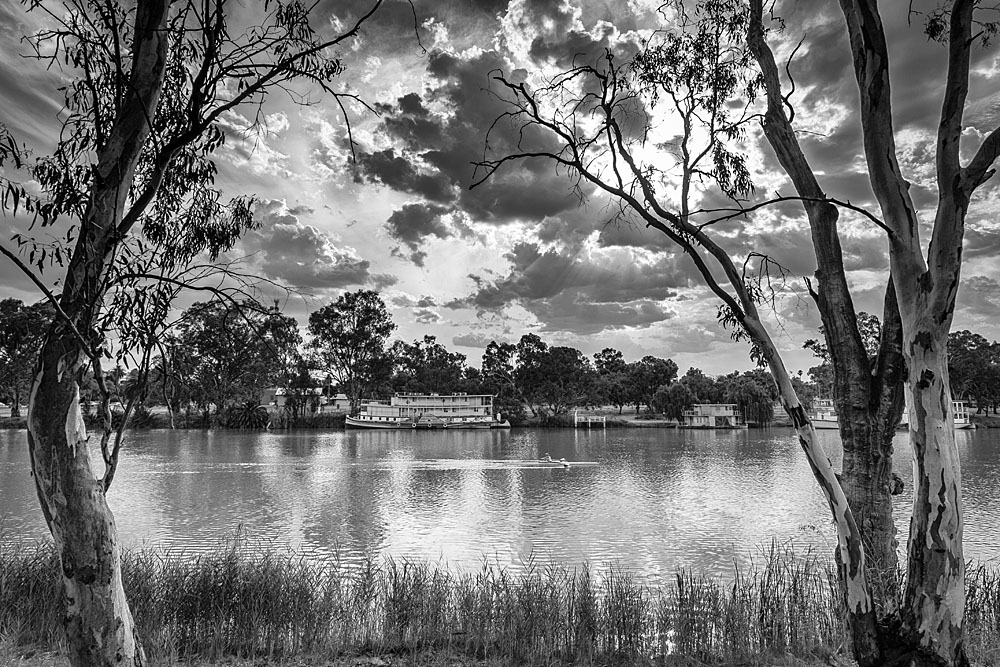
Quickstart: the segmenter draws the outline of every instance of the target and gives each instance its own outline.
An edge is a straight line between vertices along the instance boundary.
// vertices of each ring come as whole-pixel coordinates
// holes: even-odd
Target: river
[[[359,561],[367,554],[426,560],[456,569],[475,569],[487,561],[515,569],[552,564],[574,567],[586,561],[599,568],[612,564],[630,569],[644,582],[659,583],[682,567],[725,577],[772,540],[792,543],[800,552],[810,548],[831,553],[834,534],[824,501],[790,430],[698,431],[665,429],[438,431],[302,431],[261,433],[225,431],[131,431],[109,499],[123,540],[128,545],[153,545],[191,553],[212,548],[241,528],[251,538],[292,547],[310,557]],[[963,471],[966,514],[965,545],[967,558],[997,561],[1000,547],[1000,430],[958,431]],[[24,431],[0,431],[0,542],[48,539],[29,473]],[[911,496],[911,465],[906,433],[896,437],[895,467],[907,485],[895,506],[900,539],[905,539]],[[565,468],[540,467],[530,461],[547,451],[553,458],[596,463]],[[819,433],[836,464],[840,438],[834,430]]]

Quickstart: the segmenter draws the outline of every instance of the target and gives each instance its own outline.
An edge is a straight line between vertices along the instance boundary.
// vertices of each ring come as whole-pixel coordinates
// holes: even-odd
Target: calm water
[[[211,548],[243,526],[252,537],[272,539],[318,557],[337,556],[350,562],[371,553],[429,560],[458,568],[477,568],[486,560],[518,569],[530,561],[575,566],[585,560],[595,565],[618,564],[635,570],[645,581],[658,582],[681,566],[724,575],[773,538],[829,552],[834,539],[825,504],[789,429],[716,432],[663,429],[561,430],[514,429],[510,431],[407,432],[375,431],[265,433],[162,431],[132,433],[109,498],[126,544],[152,544],[194,551]],[[967,511],[966,554],[973,559],[997,559],[1000,545],[1000,431],[959,432]],[[23,431],[0,431],[0,540],[47,538],[29,474]],[[543,453],[598,465],[553,469],[525,463]],[[895,465],[910,490],[910,449],[903,434],[897,438]],[[828,430],[820,435],[836,461],[839,437]],[[911,500],[908,493],[897,498],[897,517],[906,517]],[[905,537],[906,519],[897,519],[901,537]]]

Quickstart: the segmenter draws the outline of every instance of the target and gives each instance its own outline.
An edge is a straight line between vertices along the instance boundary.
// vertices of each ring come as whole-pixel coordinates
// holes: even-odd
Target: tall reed
[[[125,552],[124,580],[147,651],[152,657],[173,659],[238,657],[280,659],[309,654],[408,653],[434,651],[517,664],[641,662],[671,659],[709,663],[754,663],[782,657],[810,658],[848,650],[847,633],[834,570],[826,559],[774,545],[762,550],[729,581],[682,570],[665,586],[653,587],[639,583],[630,572],[617,567],[571,569],[533,564],[517,572],[485,562],[477,571],[455,571],[421,562],[368,559],[359,564],[312,560],[292,551],[257,545],[239,536],[206,555],[144,548]],[[61,636],[55,556],[49,547],[34,545],[0,546],[0,643],[58,648]],[[970,569],[968,584],[969,651],[974,661],[995,665],[1000,657],[1000,568],[983,565]]]

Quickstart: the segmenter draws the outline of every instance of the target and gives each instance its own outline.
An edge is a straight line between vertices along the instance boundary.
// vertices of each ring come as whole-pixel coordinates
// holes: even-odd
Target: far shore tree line
[[[151,423],[149,407],[166,407],[169,425],[253,426],[265,389],[278,386],[285,390],[284,423],[293,424],[320,409],[321,392],[345,394],[354,412],[363,400],[386,399],[395,393],[492,394],[496,410],[515,423],[557,421],[573,409],[606,406],[678,420],[696,403],[735,403],[748,422],[765,426],[776,419],[774,408],[778,393],[769,373],[761,369],[710,376],[694,366],[681,376],[675,361],[648,355],[630,363],[618,349],[606,348],[590,357],[575,348],[550,344],[530,332],[516,343],[492,341],[485,349],[479,368],[468,365],[466,355],[450,351],[432,335],[411,341],[389,340],[396,327],[378,292],[361,290],[347,293],[311,314],[305,339],[296,320],[251,301],[239,303],[217,300],[194,304],[181,314],[173,331],[157,339],[148,369],[114,368],[108,372],[112,394],[119,404],[138,397],[131,424],[139,426]],[[11,297],[0,302],[0,400],[9,405],[11,417],[19,417],[42,336],[55,312],[45,300],[29,305]],[[950,370],[956,397],[972,401],[979,412],[995,410],[1000,402],[1000,343],[968,331],[956,331],[949,338]],[[808,379],[793,377],[796,390],[806,403],[831,394],[832,367],[826,347],[815,339],[804,344],[822,362],[808,370]],[[877,316],[858,313],[867,345],[876,347],[881,331]],[[95,381],[91,376],[81,389],[85,409],[99,399]]]

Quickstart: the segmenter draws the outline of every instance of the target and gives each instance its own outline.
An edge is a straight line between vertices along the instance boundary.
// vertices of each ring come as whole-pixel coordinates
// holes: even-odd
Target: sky
[[[347,68],[337,85],[364,98],[372,109],[347,104],[354,144],[352,151],[339,105],[317,92],[308,107],[276,94],[266,103],[266,126],[248,131],[249,119],[239,112],[225,116],[226,143],[218,153],[219,183],[228,196],[255,195],[260,229],[247,234],[229,254],[244,258],[248,268],[293,290],[281,306],[304,325],[309,313],[348,291],[377,288],[382,294],[405,341],[431,334],[477,367],[490,340],[516,342],[524,333],[535,333],[550,344],[574,346],[589,355],[612,346],[631,360],[653,354],[714,375],[753,367],[746,344],[733,341],[717,320],[717,304],[690,262],[657,231],[614,221],[613,204],[596,192],[580,199],[566,174],[539,160],[505,168],[481,186],[470,189],[490,125],[505,110],[490,75],[497,72],[534,84],[608,48],[627,57],[651,31],[669,26],[656,0],[414,0],[414,4],[389,0],[342,55]],[[780,61],[795,53],[789,69],[795,81],[795,124],[805,151],[828,195],[876,210],[863,163],[856,88],[839,3],[785,0],[775,9],[787,26],[771,43]],[[906,3],[883,3],[892,66],[895,128],[899,157],[925,224],[934,217],[933,138],[944,82],[945,48],[925,38],[920,17],[907,17]],[[740,262],[750,250],[768,254],[790,271],[767,322],[792,371],[817,364],[802,342],[818,336],[819,316],[804,283],[816,269],[802,208],[785,204],[719,229],[720,241]],[[58,135],[61,75],[19,56],[28,50],[21,38],[41,26],[42,16],[27,14],[19,2],[0,1],[0,121],[19,139],[43,153]],[[978,191],[967,222],[963,275],[953,329],[970,329],[992,339],[1000,314],[1000,192],[992,181]],[[840,230],[856,309],[880,314],[888,264],[884,233],[858,215],[844,211]],[[995,44],[975,50],[962,151],[967,158],[1000,119],[1000,53]],[[759,198],[793,192],[756,125],[744,143]],[[368,5],[367,1],[320,2],[315,11],[321,28],[343,26]],[[9,261],[0,261],[0,294],[34,302],[40,295]],[[4,217],[0,241],[13,248],[9,235],[22,229],[25,221]],[[232,4],[233,12],[249,12],[250,0]],[[711,192],[699,192],[700,203],[719,201]],[[650,160],[669,160],[650,147]]]

